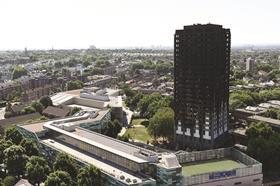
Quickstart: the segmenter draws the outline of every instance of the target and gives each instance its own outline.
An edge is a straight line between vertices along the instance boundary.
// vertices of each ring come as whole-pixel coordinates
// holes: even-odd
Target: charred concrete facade
[[[175,110],[175,135],[178,146],[183,148],[188,147],[199,149],[207,149],[216,147],[223,138],[228,129],[228,114],[229,110],[228,106],[229,92],[230,47],[230,29],[225,29],[220,25],[208,24],[204,25],[197,25],[185,26],[183,30],[176,30],[174,41],[174,63],[175,67],[174,96],[176,105]]]

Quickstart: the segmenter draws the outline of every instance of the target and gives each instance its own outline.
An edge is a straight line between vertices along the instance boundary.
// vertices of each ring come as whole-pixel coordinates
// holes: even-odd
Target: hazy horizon
[[[0,42],[0,50],[22,50],[26,47],[29,49],[42,49],[47,50],[52,48],[57,49],[82,49],[87,48],[91,45],[95,45],[98,48],[109,49],[118,48],[151,48],[152,46],[173,47],[173,35],[176,29],[182,29],[184,25],[190,25],[199,23],[203,24],[210,23],[223,25],[224,28],[230,28],[232,35],[232,46],[236,47],[246,45],[263,46],[280,45],[280,27],[277,21],[279,14],[278,9],[280,2],[276,0],[237,0],[233,1],[217,0],[149,0],[105,0],[101,1],[89,0],[19,0],[0,1],[0,17],[1,21]]]

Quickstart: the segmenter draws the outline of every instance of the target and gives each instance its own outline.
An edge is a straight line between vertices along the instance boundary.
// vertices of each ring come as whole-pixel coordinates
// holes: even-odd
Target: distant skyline
[[[98,48],[121,48],[161,46],[168,47],[173,47],[173,36],[176,29],[182,29],[184,25],[213,23],[222,25],[226,28],[230,28],[232,35],[232,46],[247,45],[280,45],[280,28],[279,21],[280,13],[279,9],[280,5],[280,0],[236,0],[232,1],[226,0],[98,0],[0,0],[0,22],[1,26],[0,35],[0,50],[12,50],[17,49],[22,50],[26,47],[29,49],[56,49],[87,48],[91,45],[95,45]]]

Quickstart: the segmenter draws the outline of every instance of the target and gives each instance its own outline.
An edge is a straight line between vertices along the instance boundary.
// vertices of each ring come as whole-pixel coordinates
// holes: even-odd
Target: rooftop
[[[67,106],[72,108],[75,107],[81,108],[82,110],[87,111],[95,111],[95,112],[100,110],[100,109],[92,107],[82,105],[76,104],[69,104],[71,105],[67,105]]]
[[[69,112],[69,110],[67,109],[62,109],[57,107],[49,106],[47,108],[43,110],[43,114],[49,115],[57,117],[66,117]]]
[[[75,106],[83,106],[95,108],[103,108],[107,106],[108,105],[112,107],[122,107],[122,99],[119,95],[120,90],[118,89],[102,89],[95,87],[91,87],[87,88],[75,90],[63,92],[58,93],[51,96],[54,105],[56,106],[64,104],[67,105],[71,105],[75,104]]]
[[[269,101],[268,102],[275,105],[280,106],[280,100],[271,100]]]
[[[213,172],[226,171],[233,170],[233,169],[245,167],[246,165],[240,162],[235,161],[231,159],[225,159],[227,158],[223,159],[216,159],[203,161],[199,161],[190,163],[183,164],[182,167],[182,175],[185,176],[190,176],[200,174]]]
[[[31,132],[38,133],[43,131],[47,129],[43,126],[45,125],[49,125],[50,124],[58,126],[79,126],[79,124],[81,124],[89,122],[100,121],[109,111],[109,109],[105,109],[107,110],[101,110],[98,112],[90,112],[92,113],[85,112],[81,112],[76,115],[64,118],[58,119],[48,120],[36,123],[24,125],[21,125],[21,127]]]
[[[141,156],[143,151],[144,152],[152,155],[156,155],[154,152],[135,146],[128,143],[123,142],[107,136],[78,127],[74,128],[72,132],[69,132],[51,124],[52,123],[47,123],[43,126],[45,127],[58,132],[60,133],[74,138],[89,144],[100,148],[106,150],[123,157],[131,160],[138,163],[144,163],[149,162],[143,158],[138,157],[140,156]]]
[[[257,121],[262,121],[270,124],[275,125],[278,127],[280,127],[280,120],[270,118],[256,115],[248,117],[249,119]]]
[[[19,126],[25,129],[34,133],[38,133],[44,131],[45,129],[43,128],[44,122],[39,122],[41,123],[37,123],[25,125],[23,125]]]
[[[46,140],[42,140],[42,142],[58,150],[58,151],[62,151],[81,161],[95,166],[100,169],[104,172],[118,179],[119,180],[121,180],[127,184],[129,184],[124,180],[127,180],[129,178],[131,180],[131,184],[135,184],[133,181],[137,183],[142,182],[142,179],[126,172],[123,170],[119,169],[101,161],[96,159],[91,156],[85,154],[75,149],[69,147],[52,139],[44,139]],[[125,179],[121,179],[121,176],[125,177],[123,178]]]

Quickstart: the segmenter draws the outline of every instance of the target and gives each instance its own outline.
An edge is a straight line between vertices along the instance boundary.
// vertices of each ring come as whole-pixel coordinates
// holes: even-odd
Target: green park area
[[[143,124],[143,122],[147,121],[147,119],[133,119],[131,123],[132,128],[128,128],[124,136],[129,136],[131,139],[136,140],[142,141],[146,143],[147,141],[151,141],[152,139],[152,138],[148,133],[147,129]]]
[[[216,160],[203,161],[201,162],[189,163],[182,166],[182,172],[183,176],[189,176],[206,173],[209,172],[214,172],[231,170],[237,168],[244,167],[245,165],[243,164],[230,159],[214,159]]]

